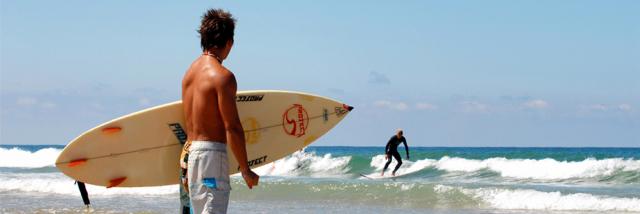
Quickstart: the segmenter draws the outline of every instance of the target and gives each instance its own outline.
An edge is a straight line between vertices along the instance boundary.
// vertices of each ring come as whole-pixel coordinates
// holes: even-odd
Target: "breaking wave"
[[[260,175],[275,176],[299,176],[322,177],[344,177],[350,170],[349,164],[352,156],[334,157],[330,154],[319,156],[312,152],[298,151],[289,156],[266,165],[254,170]]]
[[[509,159],[502,157],[493,157],[485,159],[473,159],[444,156],[438,159],[403,160],[403,164],[397,174],[409,174],[412,179],[419,179],[424,172],[437,171],[448,176],[458,174],[466,176],[490,176],[510,180],[530,180],[556,182],[599,182],[633,184],[640,183],[640,160],[619,158],[610,158],[602,159],[588,158],[577,161],[561,161],[549,158],[541,159]],[[313,152],[298,151],[284,158],[256,169],[257,174],[269,176],[357,178],[361,174],[379,174],[386,161],[384,155],[376,155],[372,157],[353,155],[335,156],[329,153],[321,154]],[[43,148],[36,151],[27,151],[16,148],[0,148],[0,168],[0,172],[57,172],[53,163],[62,150],[57,148]],[[389,168],[395,167],[395,159]]]
[[[443,185],[437,185],[433,187],[437,194],[453,194],[460,193],[480,201],[482,205],[497,209],[518,210],[543,210],[566,211],[629,211],[636,212],[640,211],[640,198],[626,198],[594,195],[585,193],[580,193],[564,194],[560,192],[547,192],[525,189],[482,188],[470,188],[454,187]]]
[[[398,173],[408,175],[397,180],[377,180],[359,179],[361,174],[379,174],[386,162],[384,155],[368,156],[348,153],[337,156],[333,154],[300,151],[254,170],[262,176],[261,185],[253,190],[248,190],[239,176],[232,178],[234,193],[244,197],[269,198],[276,200],[300,200],[299,196],[304,195],[304,200],[317,200],[324,201],[328,199],[352,203],[397,206],[396,202],[402,202],[403,206],[438,208],[471,208],[511,210],[558,211],[635,212],[640,212],[640,196],[635,189],[640,181],[640,161],[632,158],[589,158],[572,161],[564,161],[548,158],[536,159],[493,157],[482,159],[443,156],[439,158],[428,158],[404,161]],[[42,148],[31,152],[15,148],[0,148],[0,193],[41,193],[80,196],[73,181],[55,169],[54,162],[62,149],[57,148]],[[173,198],[178,196],[178,185],[154,187],[128,188],[109,188],[87,185],[89,195],[101,197],[113,197],[119,195],[157,196]],[[609,184],[599,187],[608,191],[581,189],[581,184],[566,188],[555,188],[553,184],[540,188],[530,187],[528,181],[542,182],[579,183],[584,181]],[[515,185],[499,182],[504,180],[524,181]],[[616,194],[615,188],[631,188],[624,193]],[[484,184],[475,180],[487,177],[493,180]],[[395,161],[389,167],[395,166]]]
[[[550,181],[592,179],[615,181],[617,177],[623,177],[624,183],[636,183],[640,181],[640,160],[616,158],[598,160],[591,158],[580,161],[559,161],[548,158],[539,160],[529,159],[508,159],[500,157],[478,160],[444,156],[440,160],[432,159],[424,159],[413,162],[407,160],[403,161],[403,165],[398,171],[399,174],[407,174],[422,170],[427,168],[431,168],[448,172],[475,172],[488,171],[496,173],[501,177],[513,179],[530,179],[543,181],[546,180]],[[377,172],[382,170],[386,161],[383,155],[377,155],[371,159],[371,165]],[[395,166],[395,159],[390,166],[390,168]]]
[[[54,148],[47,148],[41,149],[35,152],[26,151],[18,148],[13,148],[9,149],[5,148],[0,148],[0,167],[23,168],[32,168],[53,167],[55,164],[55,160],[62,150]]]
[[[0,176],[3,179],[0,183],[0,192],[17,192],[15,191],[23,192],[50,193],[68,195],[79,195],[77,186],[75,185],[73,180],[59,173],[40,173],[36,175],[32,174],[25,174],[21,173],[15,174],[8,174],[2,173]],[[88,192],[92,195],[121,195],[125,194],[132,195],[157,195],[176,194],[178,193],[178,189],[177,185],[173,185],[156,187],[119,188],[107,188],[99,186],[87,185]]]

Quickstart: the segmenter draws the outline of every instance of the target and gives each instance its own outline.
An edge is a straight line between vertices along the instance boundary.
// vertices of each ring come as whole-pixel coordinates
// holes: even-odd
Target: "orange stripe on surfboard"
[[[119,185],[127,179],[127,177],[121,177],[119,178],[113,179],[109,181],[109,185],[106,187],[109,188],[115,187]]]
[[[123,129],[120,127],[105,127],[107,128],[103,128],[102,131],[105,134],[111,134],[120,132]]]
[[[75,167],[83,164],[88,160],[83,158],[84,159],[79,159],[73,160],[68,163],[68,167]]]

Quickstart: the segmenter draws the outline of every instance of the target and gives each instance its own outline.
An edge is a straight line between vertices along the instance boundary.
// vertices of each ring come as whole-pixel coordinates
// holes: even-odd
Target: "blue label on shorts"
[[[214,178],[204,178],[203,181],[203,185],[205,185],[205,186],[213,189],[217,188],[216,179]]]

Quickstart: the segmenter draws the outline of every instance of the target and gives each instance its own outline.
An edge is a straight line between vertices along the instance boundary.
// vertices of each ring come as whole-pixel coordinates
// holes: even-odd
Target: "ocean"
[[[309,147],[285,158],[256,169],[261,176],[259,185],[250,191],[238,175],[232,176],[232,190],[228,213],[476,213],[640,213],[640,148],[485,148],[411,147],[411,160],[404,160],[396,178],[370,179],[377,176],[384,165],[383,147]],[[84,206],[78,190],[73,181],[55,168],[54,161],[64,147],[59,145],[0,145],[0,213],[82,213],[88,211],[95,213],[179,213],[178,185],[138,188],[107,188],[88,185],[88,191],[93,206],[88,210]],[[404,159],[404,149],[400,147],[401,153]],[[390,167],[395,166],[395,160]]]

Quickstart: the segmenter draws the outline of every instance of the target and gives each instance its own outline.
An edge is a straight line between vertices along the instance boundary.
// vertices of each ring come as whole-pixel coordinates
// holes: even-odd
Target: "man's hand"
[[[385,160],[388,160],[390,158],[390,154],[386,154],[385,156]]]
[[[241,174],[250,190],[253,186],[257,186],[259,181],[259,176],[249,169],[245,170],[242,170]]]
[[[187,178],[183,178],[181,182],[183,186],[183,190],[184,189],[186,193],[189,193],[188,180]]]

